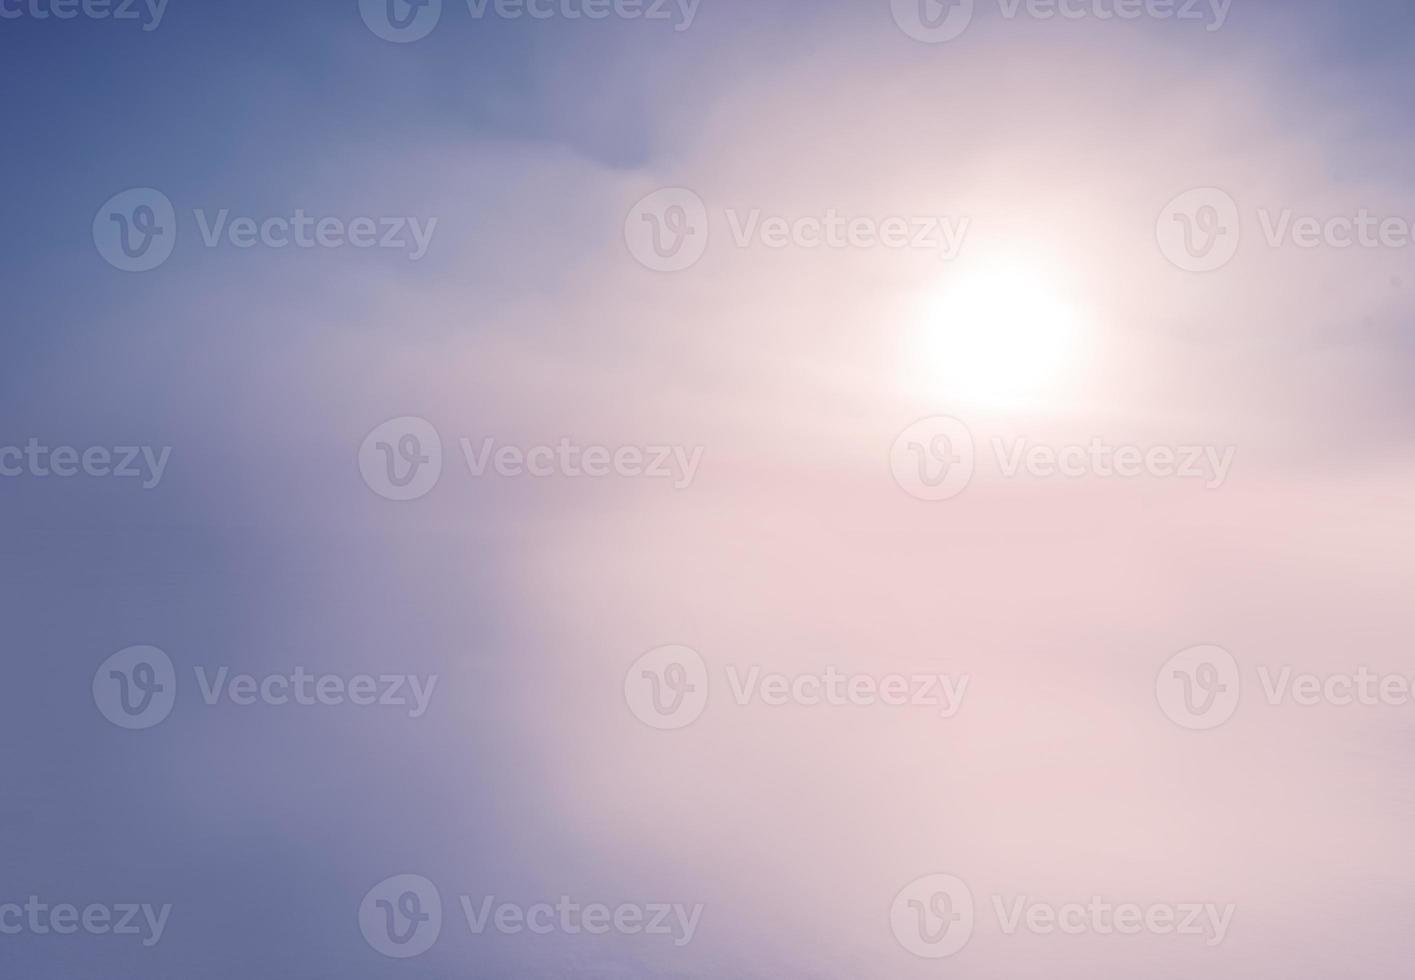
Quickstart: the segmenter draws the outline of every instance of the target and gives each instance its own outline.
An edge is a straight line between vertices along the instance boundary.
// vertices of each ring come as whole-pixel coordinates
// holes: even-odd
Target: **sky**
[[[116,18],[63,0],[0,0],[4,215],[0,252],[0,591],[8,677],[0,701],[0,975],[41,979],[598,977],[1312,978],[1404,975],[1412,912],[1415,698],[1410,633],[1415,276],[1409,4],[1158,0],[1031,0],[701,0],[655,4],[518,4],[141,0]]]

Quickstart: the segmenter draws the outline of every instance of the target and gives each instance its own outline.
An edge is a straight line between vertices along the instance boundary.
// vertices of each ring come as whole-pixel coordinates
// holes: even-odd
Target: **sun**
[[[1073,382],[1085,339],[1083,319],[1051,269],[1041,263],[1015,260],[992,260],[954,269],[946,279],[922,293],[911,316],[906,364],[912,394],[935,403],[993,410],[1031,410],[1054,406]]]

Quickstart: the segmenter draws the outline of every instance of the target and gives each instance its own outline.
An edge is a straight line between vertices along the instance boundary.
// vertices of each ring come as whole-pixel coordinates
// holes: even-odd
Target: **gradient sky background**
[[[173,446],[166,479],[152,492],[115,480],[0,478],[0,597],[8,672],[0,699],[0,901],[173,903],[167,934],[154,950],[112,937],[0,937],[0,975],[31,978],[904,977],[1315,978],[1404,975],[1414,913],[1415,709],[1292,709],[1250,704],[1215,734],[1182,732],[1154,704],[1154,672],[1175,651],[1221,643],[1244,663],[1414,673],[1408,611],[1415,561],[1410,251],[1268,250],[1253,226],[1232,265],[1208,277],[1180,273],[1155,248],[1155,215],[1182,189],[1218,185],[1245,206],[1415,217],[1410,4],[1236,1],[1221,32],[1187,24],[979,20],[963,38],[937,47],[911,41],[877,0],[703,0],[690,31],[663,23],[475,20],[454,0],[428,39],[391,45],[366,29],[355,2],[172,2],[158,31],[110,21],[0,20],[5,235],[0,237],[0,444]],[[623,216],[649,190],[681,184],[720,209],[969,215],[968,257],[1040,255],[1087,324],[1082,364],[1045,405],[1009,412],[909,386],[914,301],[950,274],[933,256],[732,248],[720,227],[704,262],[676,276],[648,273],[624,248]],[[623,672],[645,649],[689,644],[712,665],[968,672],[974,685],[961,715],[733,707],[726,698],[684,732],[650,732],[623,705]],[[910,499],[889,478],[891,443],[917,417],[964,416],[981,437],[1237,445],[1239,462],[1222,490],[1159,480],[1006,481],[984,472],[962,498],[933,506]],[[965,953],[940,965],[909,957],[889,934],[889,902],[910,879],[939,870],[964,876],[979,896],[1237,903],[1234,929],[1219,949],[1171,937],[1008,937],[983,924]],[[380,958],[361,939],[355,910],[371,885],[399,872],[426,874],[453,895],[704,903],[703,926],[685,950],[651,937],[470,936],[454,917],[434,950],[406,963]],[[441,684],[427,717],[377,710],[204,706],[189,683],[195,665],[245,671],[437,672]],[[460,436],[516,443],[701,444],[707,455],[691,490],[645,481],[472,479],[455,455]],[[435,215],[433,249],[417,264],[394,252],[200,248],[191,209],[286,215]],[[133,643],[161,646],[187,681],[172,718],[148,732],[118,731],[94,709],[89,682],[104,657]],[[450,452],[442,483],[423,501],[397,505],[368,492],[355,461],[365,433],[399,415],[432,420]],[[158,187],[177,205],[184,237],[161,269],[133,276],[107,266],[89,235],[95,211],[115,192]]]

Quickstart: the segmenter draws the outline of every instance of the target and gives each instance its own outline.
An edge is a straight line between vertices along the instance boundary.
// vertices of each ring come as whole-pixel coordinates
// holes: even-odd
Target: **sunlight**
[[[940,285],[921,296],[911,329],[907,368],[913,395],[933,401],[990,409],[1031,409],[1049,406],[1073,379],[1084,329],[1078,312],[1055,283],[1055,277],[1036,262],[987,260],[951,272]]]

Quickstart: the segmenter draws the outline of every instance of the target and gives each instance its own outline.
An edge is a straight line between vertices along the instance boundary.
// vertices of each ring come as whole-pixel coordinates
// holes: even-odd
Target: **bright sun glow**
[[[1039,266],[1014,262],[993,262],[958,269],[921,299],[908,356],[914,394],[943,406],[956,405],[998,410],[1047,408],[1073,380],[1084,336],[1080,316],[1050,275]]]

